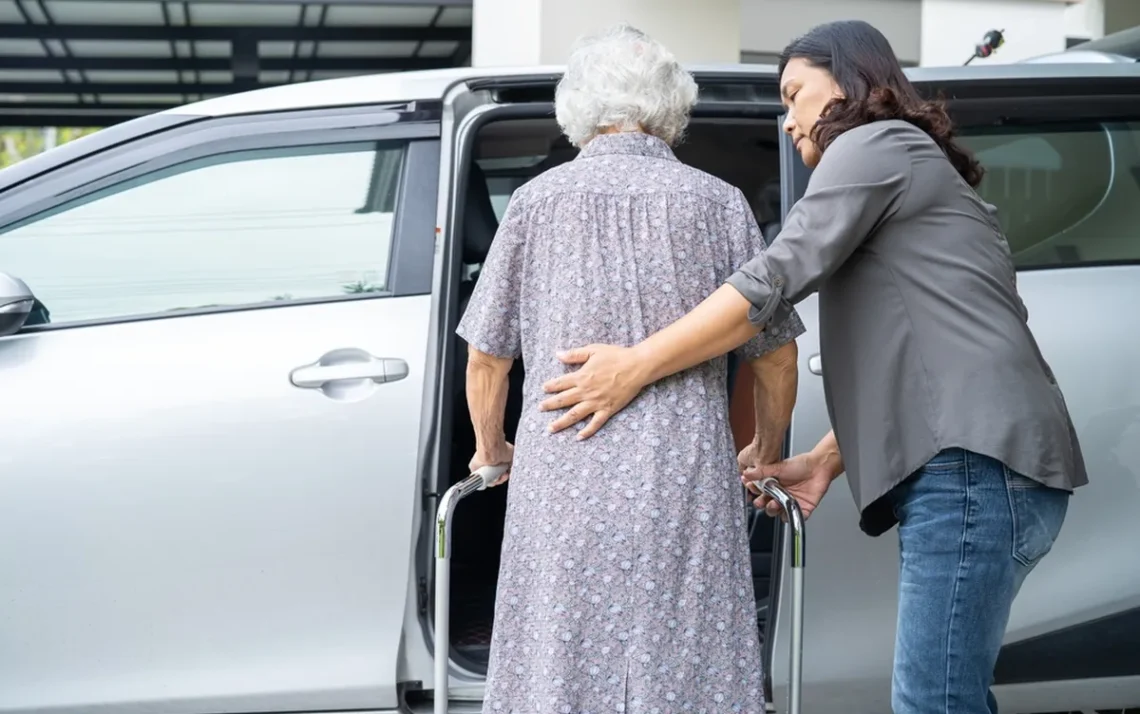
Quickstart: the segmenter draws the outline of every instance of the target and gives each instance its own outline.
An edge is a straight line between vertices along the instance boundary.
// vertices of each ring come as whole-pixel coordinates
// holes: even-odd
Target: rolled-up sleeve
[[[743,194],[738,194],[738,209],[730,215],[731,226],[727,226],[730,270],[735,271],[755,257],[765,252],[766,244],[752,212],[749,208]],[[780,321],[774,321],[736,351],[742,358],[752,360],[777,349],[794,340],[805,332],[805,327],[797,312],[792,308]]]
[[[898,210],[910,185],[911,165],[908,150],[890,127],[871,124],[848,131],[837,138],[827,150],[811,178],[805,193],[788,214],[781,231],[770,247],[741,266],[727,281],[753,304],[748,319],[756,326],[781,324],[794,314],[792,306],[812,293],[888,218]]]

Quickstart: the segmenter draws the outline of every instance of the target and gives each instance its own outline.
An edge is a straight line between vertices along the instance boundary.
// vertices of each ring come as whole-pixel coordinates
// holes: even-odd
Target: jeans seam
[[[964,492],[965,496],[962,514],[963,522],[959,553],[959,559],[951,600],[950,616],[948,620],[945,640],[946,654],[945,660],[946,664],[945,689],[943,694],[945,711],[950,714],[950,694],[954,689],[951,685],[952,674],[955,669],[953,662],[953,653],[950,645],[957,618],[958,611],[960,587],[966,576],[968,539],[970,534],[972,497],[971,488],[971,469],[970,456],[967,452],[964,456],[964,466],[962,471],[964,478]]]
[[[1010,511],[1012,528],[1011,533],[1011,549],[1010,556],[1015,563],[1025,566],[1029,566],[1019,554],[1019,526],[1018,509],[1015,503],[1016,495],[1013,488],[1010,469],[1003,463],[1002,468],[1003,479],[1009,507]]]

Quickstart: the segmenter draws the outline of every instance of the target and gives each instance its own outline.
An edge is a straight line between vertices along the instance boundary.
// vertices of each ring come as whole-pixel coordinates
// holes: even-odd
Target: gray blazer
[[[749,318],[757,326],[780,321],[796,303],[818,290],[821,354],[826,403],[865,531],[877,536],[897,523],[885,495],[943,449],[958,447],[998,459],[1012,470],[1050,487],[1071,490],[1088,482],[1078,440],[1060,390],[1027,325],[1028,313],[1016,289],[1016,272],[994,208],[983,202],[958,174],[936,143],[924,132],[904,120],[874,122],[845,132],[830,145],[772,245],[727,280],[754,305]]]

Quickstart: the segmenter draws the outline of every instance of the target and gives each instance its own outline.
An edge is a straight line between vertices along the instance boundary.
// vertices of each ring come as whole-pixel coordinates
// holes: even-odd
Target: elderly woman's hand
[[[764,442],[758,437],[738,453],[738,465],[742,473],[747,470],[758,466],[775,463],[781,460],[782,450],[782,442]]]
[[[567,412],[550,424],[549,431],[555,433],[591,417],[590,422],[576,435],[579,440],[592,436],[616,413],[629,404],[649,381],[646,377],[643,361],[637,349],[608,345],[595,344],[559,353],[558,358],[567,365],[582,365],[580,369],[548,381],[543,385],[545,392],[555,394],[539,404],[541,412],[569,408]]]
[[[469,462],[469,473],[473,474],[484,466],[510,465],[513,461],[514,451],[514,445],[505,441],[500,441],[490,446],[478,445],[475,454]],[[491,485],[496,486],[506,482],[510,476],[510,468]]]

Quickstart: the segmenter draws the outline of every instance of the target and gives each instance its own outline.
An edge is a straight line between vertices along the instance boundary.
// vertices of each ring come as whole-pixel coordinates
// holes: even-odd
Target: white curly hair
[[[566,72],[557,87],[555,99],[556,118],[564,134],[574,146],[580,147],[610,127],[620,131],[643,131],[674,145],[681,139],[688,125],[690,113],[698,98],[698,87],[691,74],[684,69],[668,49],[632,26],[621,24],[597,35],[587,36],[576,43],[567,64]]]

